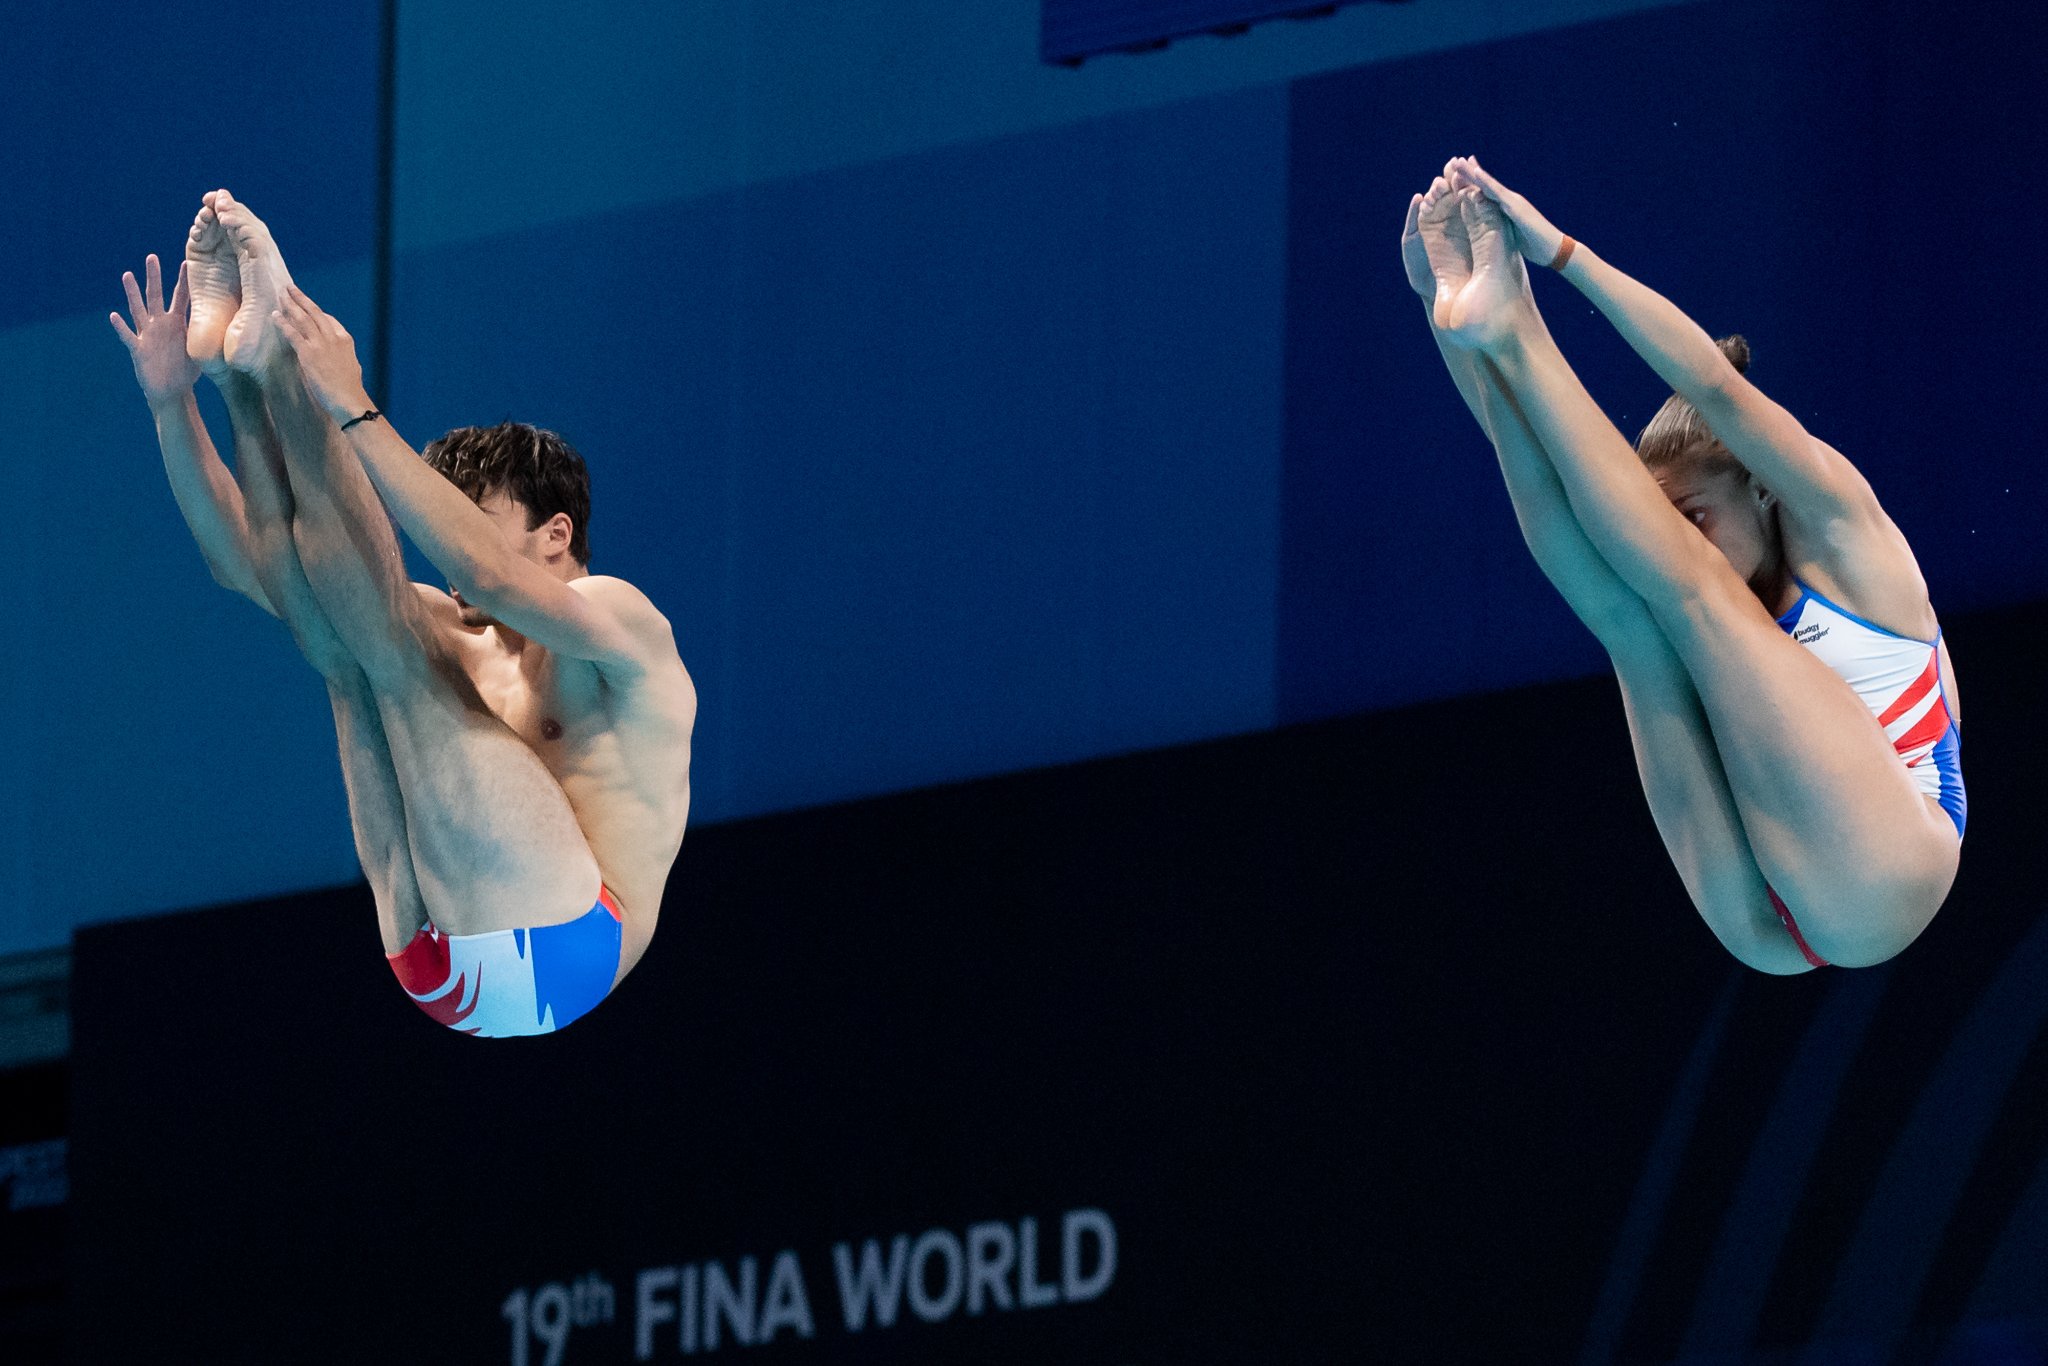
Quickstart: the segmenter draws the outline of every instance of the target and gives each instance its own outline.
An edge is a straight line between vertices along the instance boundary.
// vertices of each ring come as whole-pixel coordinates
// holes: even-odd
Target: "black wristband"
[[[372,408],[342,424],[340,430],[345,432],[357,424],[373,419],[384,417],[380,411]]]

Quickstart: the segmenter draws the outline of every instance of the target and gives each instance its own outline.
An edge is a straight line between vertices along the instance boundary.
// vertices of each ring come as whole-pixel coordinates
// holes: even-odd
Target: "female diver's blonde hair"
[[[1694,405],[1675,393],[1669,396],[1638,437],[1635,444],[1640,458],[1653,470],[1685,466],[1698,473],[1748,472],[1711,431]],[[1716,344],[1738,374],[1746,373],[1752,356],[1747,341],[1738,334],[1721,338]]]

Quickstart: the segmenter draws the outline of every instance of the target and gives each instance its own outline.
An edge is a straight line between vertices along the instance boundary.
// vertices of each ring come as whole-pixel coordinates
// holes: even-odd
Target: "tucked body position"
[[[1720,942],[1742,962],[1771,974],[1880,963],[1906,948],[1941,908],[1956,874],[1967,806],[1960,766],[1960,711],[1948,651],[1912,549],[1855,466],[1747,379],[1749,348],[1739,337],[1716,342],[1672,303],[1567,236],[1470,158],[1456,158],[1409,207],[1401,245],[1409,280],[1424,302],[1435,341],[1469,409],[1493,443],[1523,535],[1539,566],[1613,660],[1651,814],[1694,904]],[[1531,292],[1524,259],[1556,269],[1603,314],[1674,392],[1631,447],[1582,386],[1546,329]]]
[[[174,496],[215,578],[283,621],[330,694],[357,853],[374,895],[386,957],[403,988],[433,1020],[467,1034],[495,1037],[553,1032],[596,1007],[646,953],[687,819],[695,693],[666,619],[630,582],[588,573],[589,480],[582,459],[556,434],[518,423],[454,430],[415,453],[368,398],[350,334],[294,286],[267,227],[224,190],[207,194],[188,236],[185,264],[167,303],[156,256],[146,261],[146,285],[124,276],[133,324],[112,315],[152,411]],[[210,442],[193,393],[202,372],[221,389],[235,436],[232,472]],[[449,591],[409,581],[393,521],[446,578]]]

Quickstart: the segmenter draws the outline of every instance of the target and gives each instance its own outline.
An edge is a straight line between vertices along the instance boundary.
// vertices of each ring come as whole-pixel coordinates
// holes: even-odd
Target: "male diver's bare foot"
[[[224,351],[227,364],[236,370],[258,376],[291,354],[271,315],[279,307],[291,278],[267,226],[224,189],[214,196],[214,209],[233,246],[240,277],[241,303],[225,330]]]
[[[190,229],[185,254],[185,279],[190,302],[190,315],[186,338],[187,355],[207,374],[218,381],[228,369],[223,349],[226,331],[241,303],[239,269],[233,244],[214,211],[215,192],[206,195]]]

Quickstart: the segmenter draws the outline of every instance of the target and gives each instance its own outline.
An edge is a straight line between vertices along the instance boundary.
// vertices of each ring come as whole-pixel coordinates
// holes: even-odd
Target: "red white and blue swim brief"
[[[563,1028],[601,1003],[615,982],[621,953],[622,914],[610,891],[601,886],[596,904],[585,915],[560,924],[471,935],[446,935],[430,922],[400,954],[386,956],[404,991],[435,1021],[463,1033],[491,1038],[543,1034]]]

